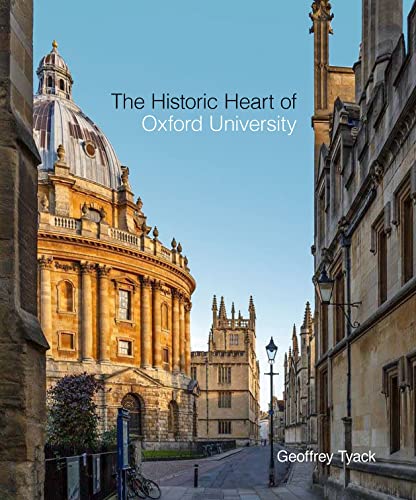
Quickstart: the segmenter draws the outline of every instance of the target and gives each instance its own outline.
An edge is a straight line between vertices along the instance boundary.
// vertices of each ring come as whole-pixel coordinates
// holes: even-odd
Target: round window
[[[84,143],[84,149],[86,153],[90,158],[94,158],[96,154],[96,148],[94,144],[90,141]]]

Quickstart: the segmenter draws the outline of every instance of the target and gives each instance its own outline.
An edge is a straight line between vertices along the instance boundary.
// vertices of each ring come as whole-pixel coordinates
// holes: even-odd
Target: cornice
[[[40,230],[38,233],[39,242],[42,238],[47,240],[77,243],[89,247],[99,248],[139,258],[143,261],[147,262],[168,270],[173,274],[180,278],[188,284],[193,293],[196,287],[196,281],[191,275],[163,260],[156,257],[156,256],[111,243],[107,241],[94,239],[72,234],[67,234],[52,233]],[[80,255],[80,261],[82,256]]]

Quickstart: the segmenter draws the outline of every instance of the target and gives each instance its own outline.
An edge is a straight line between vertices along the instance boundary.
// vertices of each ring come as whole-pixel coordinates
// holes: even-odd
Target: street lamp
[[[278,348],[275,344],[272,336],[269,343],[266,347],[266,349],[269,365],[270,363],[270,372],[265,375],[270,375],[270,408],[269,412],[270,418],[270,457],[269,480],[269,486],[271,487],[275,486],[275,470],[274,457],[273,442],[274,438],[273,425],[273,376],[278,374],[273,372],[273,366]]]
[[[325,266],[322,271],[318,279],[315,280],[315,286],[317,294],[322,305],[331,306],[337,307],[341,309],[348,323],[349,327],[356,328],[361,325],[357,322],[352,322],[351,315],[351,309],[352,307],[356,308],[360,306],[362,302],[355,302],[339,303],[331,302],[335,281],[328,276]]]

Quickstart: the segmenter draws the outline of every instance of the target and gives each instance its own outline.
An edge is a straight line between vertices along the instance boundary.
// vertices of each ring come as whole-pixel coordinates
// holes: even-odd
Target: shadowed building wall
[[[32,32],[33,18],[32,1],[18,2],[5,0],[1,3],[0,14],[0,197],[0,431],[0,499],[34,500],[43,498],[44,463],[45,389],[45,351],[48,346],[37,319],[36,284],[37,171],[36,166],[40,161],[32,135]]]

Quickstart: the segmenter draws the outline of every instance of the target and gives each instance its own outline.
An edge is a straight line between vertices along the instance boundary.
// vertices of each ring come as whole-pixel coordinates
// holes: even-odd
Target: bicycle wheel
[[[161,496],[161,492],[160,488],[157,483],[153,481],[148,479],[144,479],[142,485],[142,487],[146,494],[148,498],[150,498],[154,500],[158,500]]]
[[[142,498],[143,499],[148,498],[147,492],[144,488],[142,483],[135,477],[131,477],[130,482],[130,487],[134,492],[138,498]]]

